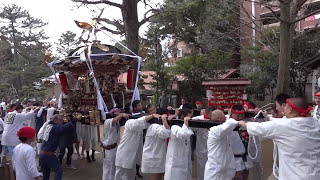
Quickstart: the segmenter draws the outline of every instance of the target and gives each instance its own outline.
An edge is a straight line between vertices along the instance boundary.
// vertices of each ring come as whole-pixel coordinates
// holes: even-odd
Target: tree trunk
[[[138,55],[139,47],[139,27],[140,29],[137,10],[137,3],[139,3],[135,0],[123,0],[122,7],[121,12],[122,10],[122,15],[125,31],[125,35],[127,43],[127,47],[132,51]],[[137,75],[138,63],[131,65],[131,68],[135,69],[134,73],[134,77],[138,76]],[[133,79],[133,80],[135,84],[136,78]]]
[[[122,9],[121,8],[123,20],[124,24],[126,41],[127,41],[127,47],[135,53],[138,54],[139,46],[139,25],[137,9],[137,1],[135,0],[123,0]]]
[[[16,30],[14,26],[14,22],[15,21],[11,20],[12,35],[13,49],[13,62],[16,64],[20,64],[18,54],[18,47],[16,37]],[[15,87],[17,90],[21,90],[22,89],[21,74],[19,73],[14,76],[16,76],[15,79],[16,80],[15,83]],[[21,67],[19,66],[17,67],[19,68],[18,71],[19,71]]]
[[[290,87],[290,68],[291,54],[293,43],[294,28],[294,24],[290,23],[290,3],[281,3],[280,8],[282,21],[280,23],[280,50],[279,59],[278,78],[276,90],[276,94],[282,93],[286,93],[291,94]]]

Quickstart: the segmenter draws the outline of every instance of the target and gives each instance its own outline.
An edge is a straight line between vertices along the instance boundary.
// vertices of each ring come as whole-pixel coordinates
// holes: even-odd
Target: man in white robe
[[[148,121],[154,118],[158,118],[161,116],[156,114],[151,114],[153,115],[144,116],[140,118],[136,119],[129,119],[126,123],[124,127],[125,129],[122,137],[121,138],[120,143],[117,150],[115,163],[116,169],[115,180],[134,180],[136,172],[136,164],[140,161],[142,157],[143,141],[142,136],[144,128],[145,130],[148,126]]]
[[[149,173],[150,175],[150,179],[153,180],[161,180],[163,179],[163,175],[165,171],[165,163],[167,146],[166,139],[170,137],[170,128],[167,122],[167,115],[165,114],[161,116],[161,117],[163,125],[156,124],[152,124],[148,127],[144,144],[143,148],[142,161],[141,171],[144,173]],[[147,115],[156,113],[156,109],[154,105],[149,105],[147,108]]]
[[[289,98],[284,109],[284,115],[287,117],[280,120],[269,121],[261,123],[255,122],[239,122],[239,125],[247,129],[250,135],[258,136],[272,139],[279,154],[279,180],[300,180],[305,179],[312,180],[316,180],[320,179],[320,125],[316,119],[306,116],[310,110],[304,98]],[[274,156],[277,156],[277,152],[274,152]],[[278,160],[275,157],[274,164]]]
[[[10,112],[5,116],[3,125],[4,129],[2,136],[2,140],[1,143],[3,146],[4,153],[5,155],[9,153],[11,157],[14,155],[13,151],[14,147],[18,145],[20,142],[17,136],[17,133],[19,129],[23,126],[23,122],[25,122],[35,117],[35,111],[32,110],[28,113],[22,113],[23,109],[23,105],[18,105],[15,112]],[[36,109],[37,112],[40,109]]]
[[[120,127],[119,121],[123,118],[124,118],[128,119],[128,115],[123,113],[119,114],[114,118],[106,119],[104,122],[104,135],[102,144],[103,158],[103,175],[102,180],[114,180],[116,168],[115,163],[117,147],[117,144],[120,139]],[[117,110],[116,113],[120,113]]]
[[[40,175],[42,175],[38,172],[35,159],[35,155],[33,147],[30,144],[34,141],[36,132],[32,127],[23,127],[16,133],[20,140],[22,142],[14,148],[14,153],[15,155],[13,159],[13,168],[15,169],[16,175],[16,180],[40,180]]]
[[[226,121],[224,114],[221,110],[215,110],[212,114],[212,119],[216,121],[226,122],[221,125],[210,128],[208,140],[207,144],[208,148],[208,160],[205,166],[204,180],[230,180],[234,177],[236,170],[234,159],[234,155],[231,148],[227,137],[234,129],[238,125],[238,121],[231,118]]]
[[[320,92],[318,92],[314,94],[314,100],[316,105],[313,111],[313,117],[316,119],[320,122],[320,107],[319,109],[320,101]]]
[[[197,166],[197,179],[199,180],[203,180],[204,176],[205,165],[207,161],[208,157],[207,145],[208,135],[208,129],[202,128],[192,128],[194,131],[196,135],[196,144],[195,151]],[[214,107],[210,106],[206,108],[205,111],[204,115],[198,116],[192,119],[205,120],[203,121],[212,120],[212,112],[214,109]]]
[[[82,148],[85,148],[87,156],[87,160],[88,162],[95,161],[95,153],[96,145],[98,141],[97,132],[97,125],[91,125],[85,124],[85,125],[81,127],[85,127],[81,130],[84,131],[83,134],[83,141],[84,147]],[[90,146],[91,148],[91,152],[92,152],[90,157]]]
[[[192,172],[191,153],[190,136],[194,133],[189,127],[189,120],[191,119],[192,113],[189,109],[179,109],[179,119],[184,119],[184,123],[182,127],[175,125],[171,126],[171,133],[167,150],[166,158],[165,171],[164,180],[172,180],[176,179],[187,180],[192,180]]]
[[[232,150],[234,154],[234,160],[236,167],[236,172],[235,176],[232,180],[247,180],[249,175],[249,169],[253,167],[253,163],[251,159],[248,156],[248,150],[247,152],[248,146],[249,136],[245,129],[240,129],[237,131],[232,131],[228,136],[228,140],[230,143]],[[233,119],[237,121],[243,120],[245,111],[243,107],[240,105],[233,105],[230,110],[231,110],[231,114],[229,119]]]

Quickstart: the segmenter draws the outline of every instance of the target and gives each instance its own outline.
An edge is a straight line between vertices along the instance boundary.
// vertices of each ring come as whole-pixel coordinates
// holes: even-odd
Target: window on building
[[[182,56],[182,49],[178,49],[177,52],[177,57],[181,58]]]

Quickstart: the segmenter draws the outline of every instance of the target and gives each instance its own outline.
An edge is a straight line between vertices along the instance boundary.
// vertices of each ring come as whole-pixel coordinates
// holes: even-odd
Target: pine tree
[[[29,12],[16,4],[12,4],[10,5],[4,5],[0,9],[0,18],[1,22],[0,31],[3,38],[1,39],[2,43],[6,41],[10,44],[9,49],[13,52],[12,59],[8,59],[4,64],[0,77],[4,85],[12,85],[17,89],[19,96],[36,96],[40,95],[39,92],[33,92],[32,83],[39,81],[41,77],[48,75],[48,69],[42,65],[41,61],[49,47],[49,44],[45,42],[48,38],[45,34],[43,28],[47,23],[43,22],[40,18],[35,18],[30,15]],[[0,96],[7,96],[9,88],[5,91],[1,91]]]

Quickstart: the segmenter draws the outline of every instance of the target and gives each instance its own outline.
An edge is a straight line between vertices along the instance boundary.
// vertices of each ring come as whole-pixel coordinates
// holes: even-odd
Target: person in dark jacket
[[[55,152],[58,147],[60,139],[62,134],[67,131],[71,131],[75,123],[73,121],[63,124],[63,118],[62,116],[57,114],[53,116],[52,121],[48,127],[46,128],[44,138],[41,149],[39,159],[40,166],[43,172],[43,180],[49,180],[50,178],[50,173],[52,169],[55,173],[55,175],[54,180],[61,180],[62,178],[62,171],[61,164],[55,154]]]
[[[72,155],[74,150],[73,149],[73,144],[77,142],[76,127],[77,126],[73,126],[72,128],[67,131],[63,132],[60,139],[59,144],[60,153],[58,158],[59,158],[60,163],[62,164],[63,158],[65,154],[65,150],[67,149],[68,150],[67,155],[67,160],[66,165],[67,163],[67,168],[73,169],[77,169],[75,167],[71,165]]]

